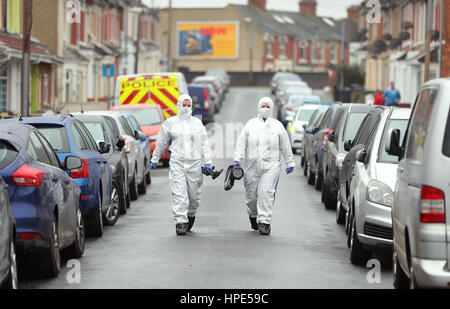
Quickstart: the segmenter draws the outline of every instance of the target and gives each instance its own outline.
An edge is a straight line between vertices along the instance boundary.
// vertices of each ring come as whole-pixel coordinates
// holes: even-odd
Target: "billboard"
[[[237,59],[239,56],[239,21],[205,21],[203,22],[178,22],[177,26],[178,42],[178,58],[185,59]]]

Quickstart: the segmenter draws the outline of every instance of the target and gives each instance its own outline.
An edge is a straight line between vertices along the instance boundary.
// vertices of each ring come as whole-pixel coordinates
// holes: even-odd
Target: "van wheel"
[[[84,216],[82,212],[81,206],[81,202],[79,201],[77,208],[76,215],[77,224],[75,233],[76,237],[73,244],[71,246],[64,250],[64,255],[65,255],[70,258],[80,258],[84,254],[85,244],[85,229]]]
[[[53,214],[51,224],[51,233],[50,238],[48,242],[49,247],[41,256],[37,258],[37,265],[39,269],[43,276],[51,278],[57,277],[60,271],[61,267],[61,258],[59,244],[58,224],[57,220],[56,215]]]
[[[350,249],[351,251],[350,260],[352,264],[364,265],[370,257],[371,253],[363,248],[363,246],[359,241],[357,236],[356,223],[356,219],[353,215],[352,226],[352,227],[349,234],[350,236]]]
[[[394,282],[393,284],[395,289],[408,289],[410,285],[409,279],[402,269],[398,260],[397,253],[396,255],[395,250],[394,248],[393,257],[393,268]]]

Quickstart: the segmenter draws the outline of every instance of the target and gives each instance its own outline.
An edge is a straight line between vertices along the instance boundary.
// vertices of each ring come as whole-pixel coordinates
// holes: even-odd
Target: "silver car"
[[[351,251],[350,259],[353,264],[365,264],[371,256],[371,252],[391,253],[393,238],[391,214],[391,209],[393,201],[393,193],[395,186],[398,157],[389,155],[386,151],[384,145],[390,131],[394,129],[400,131],[400,138],[403,139],[411,113],[410,109],[389,108],[385,110],[382,114],[379,122],[370,137],[366,147],[356,153],[356,162],[350,186],[350,196],[348,201],[350,210],[349,243]]]
[[[144,179],[146,170],[145,165],[145,155],[137,140],[140,136],[137,131],[133,132],[124,116],[118,112],[112,111],[85,111],[83,115],[89,115],[108,116],[114,119],[119,129],[121,134],[125,141],[125,145],[124,149],[126,150],[128,161],[128,180],[130,192],[130,197],[132,201],[137,200],[139,192],[139,187],[145,186],[145,179]]]
[[[395,188],[392,215],[394,234],[394,251],[393,255],[394,269],[394,287],[399,288],[413,288],[417,287],[440,288],[450,288],[450,134],[450,79],[438,79],[426,83],[422,88],[416,100],[404,143],[400,141],[398,131],[394,130],[390,132],[386,147],[387,152],[400,158],[397,171],[397,182]]]

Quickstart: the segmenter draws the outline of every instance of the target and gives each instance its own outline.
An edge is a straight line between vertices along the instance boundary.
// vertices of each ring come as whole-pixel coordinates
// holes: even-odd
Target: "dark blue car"
[[[103,216],[109,209],[111,205],[112,179],[112,170],[107,161],[102,154],[109,151],[108,145],[105,145],[105,149],[99,149],[99,147],[88,130],[81,121],[70,115],[63,115],[59,117],[46,117],[24,118],[23,123],[32,125],[38,129],[49,142],[57,154],[62,163],[68,155],[73,155],[81,158],[83,164],[81,168],[68,173],[72,179],[74,179],[81,189],[81,203],[87,226],[87,233],[96,237],[101,237],[103,234]]]
[[[16,224],[15,228],[17,252],[37,255],[32,259],[36,262],[37,270],[45,276],[54,277],[60,272],[60,250],[66,249],[67,255],[73,258],[80,258],[84,252],[84,223],[81,206],[81,191],[77,183],[68,176],[66,172],[78,169],[83,165],[80,158],[73,156],[67,156],[62,164],[46,139],[40,132],[31,126],[22,124],[20,120],[12,121],[0,121],[0,175],[8,185],[8,193]]]
[[[189,94],[193,101],[193,115],[197,116],[201,116],[203,124],[214,122],[215,106],[210,102],[206,86],[202,85],[189,85],[188,88]]]

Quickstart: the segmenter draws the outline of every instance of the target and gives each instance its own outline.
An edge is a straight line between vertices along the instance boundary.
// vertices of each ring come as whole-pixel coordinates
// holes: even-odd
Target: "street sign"
[[[115,75],[115,64],[103,64],[102,69],[102,76],[105,77],[114,77]]]

